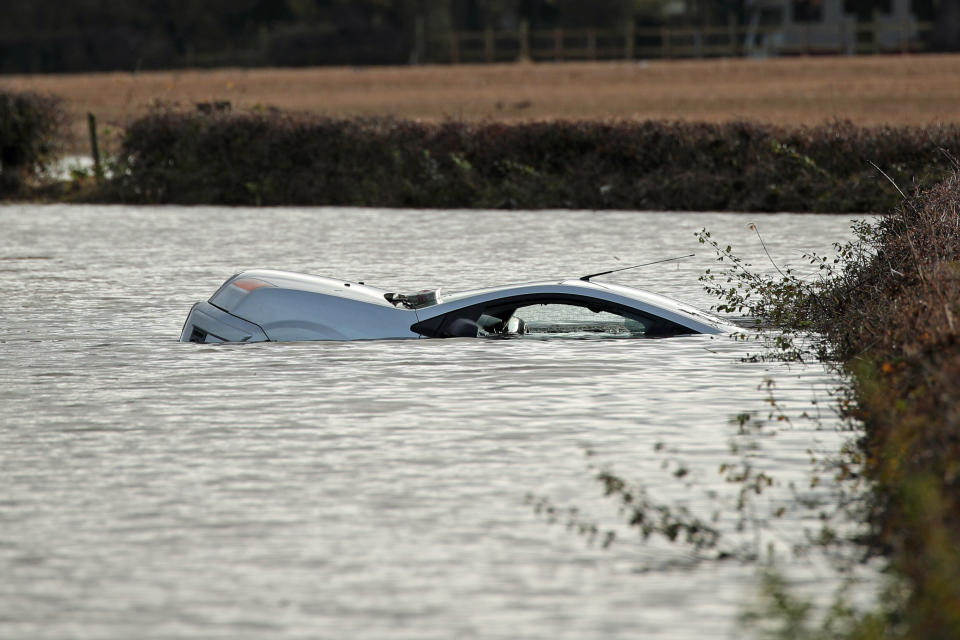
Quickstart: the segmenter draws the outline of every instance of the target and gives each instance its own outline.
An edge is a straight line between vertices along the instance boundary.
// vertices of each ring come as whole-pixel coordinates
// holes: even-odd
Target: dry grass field
[[[751,60],[732,59],[679,61],[513,64],[372,68],[234,69],[133,73],[27,76],[0,76],[0,89],[37,91],[62,95],[74,121],[72,149],[85,150],[85,113],[94,112],[101,126],[116,131],[159,101],[193,110],[195,102],[229,100],[236,111],[268,106],[337,116],[384,115],[422,119],[493,119],[497,120],[637,118],[718,121],[745,119],[787,125],[816,124],[833,119],[848,119],[858,124],[925,124],[960,121],[960,55],[911,55],[907,56],[816,57]]]

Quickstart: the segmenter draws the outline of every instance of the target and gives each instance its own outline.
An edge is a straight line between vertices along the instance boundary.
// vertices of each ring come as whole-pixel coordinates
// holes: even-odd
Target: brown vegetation
[[[870,488],[855,513],[869,522],[868,549],[888,557],[896,585],[876,613],[859,618],[848,634],[792,635],[788,637],[820,637],[930,639],[960,638],[960,459],[960,224],[960,170],[958,163],[953,174],[933,187],[902,198],[893,213],[873,223],[863,222],[854,225],[856,240],[838,247],[837,260],[810,256],[822,277],[802,280],[788,269],[777,278],[764,278],[702,231],[700,241],[713,247],[728,269],[705,274],[701,279],[722,301],[718,309],[745,310],[763,323],[780,328],[773,344],[787,358],[807,355],[812,331],[815,350],[821,357],[839,363],[850,375],[850,392],[841,395],[840,410],[863,424],[863,435],[835,461],[838,480],[868,479]]]
[[[873,482],[871,518],[878,541],[886,547],[897,573],[906,579],[911,595],[903,616],[911,638],[956,638],[960,632],[960,545],[955,534],[960,528],[960,354],[960,175],[955,175],[922,195],[905,201],[895,214],[883,220],[878,227],[876,258],[850,273],[854,286],[847,288],[839,303],[832,338],[851,371],[858,402],[858,415],[867,429],[862,444],[864,470]]]
[[[196,102],[231,101],[234,111],[268,107],[309,112],[333,117],[384,116],[431,120],[482,120],[515,121],[539,119],[661,119],[715,122],[746,120],[787,126],[814,125],[839,118],[861,125],[920,125],[960,121],[960,55],[918,55],[914,56],[824,57],[749,60],[738,59],[675,61],[514,64],[372,68],[249,69],[64,75],[0,76],[0,89],[52,93],[63,97],[75,123],[73,149],[86,152],[85,114],[93,111],[102,126],[118,131],[159,101],[193,109]]]

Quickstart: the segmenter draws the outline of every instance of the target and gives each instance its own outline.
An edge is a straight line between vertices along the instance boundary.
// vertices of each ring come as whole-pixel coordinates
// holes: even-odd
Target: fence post
[[[519,46],[520,50],[519,57],[520,61],[531,61],[530,48],[529,21],[525,19],[520,21],[519,30]]]
[[[419,15],[415,17],[414,28],[414,50],[411,57],[411,64],[416,65],[424,64],[425,48],[425,21],[423,15]]]
[[[587,29],[587,58],[591,61],[595,60],[596,56],[596,35],[594,29]]]
[[[561,61],[563,58],[563,30],[560,28],[556,28],[554,31],[554,57],[556,61]]]
[[[661,27],[661,55],[663,59],[668,59],[671,57],[670,44],[670,35],[669,31],[667,27]]]
[[[488,63],[493,62],[495,58],[495,44],[494,31],[490,26],[485,29],[484,46],[484,51],[485,61]]]
[[[101,165],[96,126],[96,118],[92,112],[88,112],[88,123],[91,148],[91,153],[93,162],[94,174],[98,180],[103,177],[103,171]]]
[[[450,60],[451,64],[459,64],[460,60],[459,39],[458,33],[455,31],[450,31]]]
[[[727,21],[729,53],[730,57],[738,57],[737,17],[733,12],[729,12]]]
[[[633,60],[635,57],[635,44],[636,40],[635,35],[635,27],[632,18],[626,22],[624,31],[625,45],[624,51],[625,53],[624,57],[628,60]]]

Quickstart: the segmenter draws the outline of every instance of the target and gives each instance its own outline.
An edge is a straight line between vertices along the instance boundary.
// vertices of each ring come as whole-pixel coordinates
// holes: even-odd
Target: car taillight
[[[247,291],[249,292],[262,287],[268,287],[273,285],[264,281],[252,278],[243,278],[233,281],[231,285]]]

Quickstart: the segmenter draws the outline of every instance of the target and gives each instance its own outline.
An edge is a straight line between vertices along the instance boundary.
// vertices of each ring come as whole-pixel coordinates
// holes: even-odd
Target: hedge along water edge
[[[764,324],[779,329],[772,344],[787,359],[812,353],[843,368],[850,376],[849,394],[841,394],[840,411],[862,423],[864,432],[840,469],[869,480],[870,489],[861,510],[871,529],[864,548],[867,553],[887,557],[896,586],[881,610],[853,619],[847,635],[794,635],[790,637],[913,638],[960,638],[960,546],[956,533],[960,528],[960,173],[954,172],[941,183],[903,199],[893,213],[874,223],[861,222],[854,225],[856,241],[839,246],[835,260],[809,256],[824,277],[804,280],[787,270],[778,278],[762,278],[703,230],[699,240],[713,248],[726,268],[706,273],[701,279],[721,301],[718,309],[747,312]],[[801,340],[812,335],[814,344],[805,347]]]
[[[65,118],[59,98],[31,93],[20,93],[0,91],[0,197],[19,195],[31,180],[55,157]]]
[[[140,203],[284,205],[337,205],[446,208],[574,208],[579,209],[873,212],[891,209],[899,194],[869,163],[876,163],[902,185],[929,186],[949,173],[950,163],[940,149],[960,149],[960,127],[860,127],[844,122],[792,129],[744,122],[720,124],[645,121],[560,121],[513,124],[457,122],[427,123],[389,119],[338,119],[280,112],[211,115],[160,111],[134,122],[126,131],[118,177],[94,195],[94,199]]]

